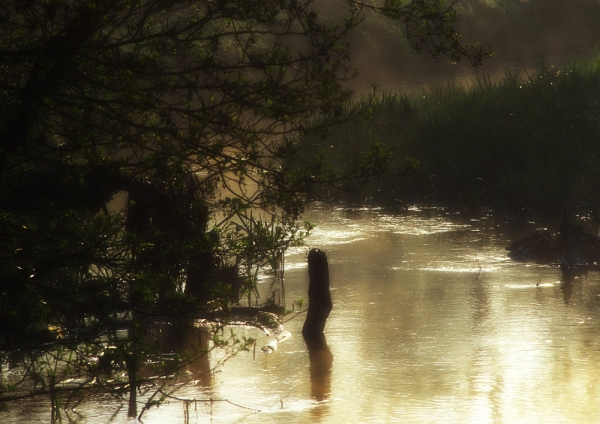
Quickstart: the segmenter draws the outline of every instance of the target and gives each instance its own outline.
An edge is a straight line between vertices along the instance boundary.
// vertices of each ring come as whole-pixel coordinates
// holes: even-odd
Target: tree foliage
[[[181,318],[186,322],[199,311],[226,304],[235,296],[233,284],[218,284],[214,271],[227,265],[270,264],[273,253],[294,242],[299,230],[296,219],[314,198],[319,184],[378,172],[378,149],[370,153],[373,161],[359,161],[355,171],[342,175],[326,163],[318,151],[299,162],[296,137],[308,121],[318,116],[324,127],[337,121],[350,94],[339,83],[355,75],[345,38],[367,12],[376,12],[403,22],[412,47],[456,59],[464,55],[475,65],[488,53],[478,46],[464,46],[453,27],[456,19],[452,6],[438,0],[363,2],[348,0],[334,2],[337,14],[320,16],[320,2],[289,0],[228,0],[224,1],[138,0],[95,1],[71,0],[7,0],[0,5],[0,223],[2,242],[0,249],[0,349],[7,352],[30,347],[48,352],[60,346],[93,346],[91,356],[103,354],[107,339],[121,352],[115,356],[129,372],[130,414],[135,414],[135,390],[139,383],[139,360],[149,348],[143,337],[143,323],[167,316]],[[273,215],[271,236],[255,237],[251,229],[266,229],[268,225],[253,225],[252,208]],[[120,192],[127,200],[122,210],[109,200]],[[116,328],[126,321],[129,337],[119,339]],[[9,400],[8,386],[1,386],[0,395]],[[79,371],[90,374],[86,364]]]

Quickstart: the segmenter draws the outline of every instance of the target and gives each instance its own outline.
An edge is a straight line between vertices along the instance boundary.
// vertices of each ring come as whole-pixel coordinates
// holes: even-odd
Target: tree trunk
[[[137,314],[133,313],[132,316],[132,328],[129,336],[131,345],[130,346],[131,352],[125,352],[125,359],[128,375],[129,391],[128,414],[128,418],[135,418],[137,415],[137,392],[138,380],[139,346],[141,339],[141,323]]]

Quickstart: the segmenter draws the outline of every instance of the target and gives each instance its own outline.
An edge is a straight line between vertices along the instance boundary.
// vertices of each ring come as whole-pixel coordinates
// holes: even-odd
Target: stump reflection
[[[331,391],[331,375],[333,359],[333,355],[328,347],[325,336],[322,333],[320,337],[309,338],[305,338],[309,353],[310,365],[311,397],[317,401],[322,402],[327,400]]]

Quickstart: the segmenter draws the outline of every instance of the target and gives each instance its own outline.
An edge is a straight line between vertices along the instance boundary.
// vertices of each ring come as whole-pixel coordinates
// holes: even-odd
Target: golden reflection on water
[[[292,337],[281,344],[275,353],[253,357],[241,354],[214,375],[211,397],[232,400],[253,410],[246,410],[224,403],[217,404],[196,422],[375,423],[564,423],[594,423],[600,415],[600,368],[595,365],[600,349],[600,280],[594,272],[565,283],[557,269],[513,263],[506,259],[504,247],[509,241],[490,220],[460,221],[442,211],[428,215],[417,211],[390,216],[378,210],[316,210],[310,218],[317,226],[308,244],[328,252],[334,308],[327,323],[325,356],[311,355],[301,336],[302,315],[285,324]],[[304,249],[288,253],[286,283],[289,299],[306,298],[307,281]]]
[[[310,246],[321,246],[330,253],[335,308],[329,323],[327,333],[333,356],[329,409],[322,422],[522,422],[542,419],[559,422],[562,415],[567,419],[596,417],[588,402],[556,404],[552,400],[559,392],[579,396],[578,381],[563,378],[565,342],[570,346],[579,342],[567,336],[573,329],[561,302],[560,281],[554,270],[506,262],[503,250],[507,240],[440,218],[423,229],[410,230],[421,218],[384,217],[383,224],[374,213],[367,219],[356,212],[325,224],[325,231],[317,230]],[[584,349],[579,362],[582,368],[581,376],[590,376],[590,351]],[[592,347],[597,350],[595,318],[576,322],[590,325]],[[289,416],[282,412],[278,415],[294,422],[303,422],[307,415]],[[597,279],[588,279],[584,283],[597,289]],[[437,235],[426,240],[418,236]]]
[[[215,401],[196,404],[187,423],[396,423],[596,423],[600,414],[600,369],[597,365],[600,349],[600,276],[593,272],[564,282],[558,269],[509,262],[503,250],[510,240],[490,219],[464,220],[441,211],[412,211],[391,216],[377,210],[315,210],[307,218],[317,225],[308,244],[327,251],[334,307],[325,329],[326,343],[310,352],[301,335],[304,314],[284,324],[291,335],[271,354],[244,352],[227,362],[201,384],[183,387],[177,396]],[[286,288],[289,301],[307,297],[306,249],[299,249],[286,255]],[[184,412],[181,403],[173,402],[150,411],[143,423],[183,423]],[[259,337],[259,343],[268,343],[268,337],[239,328],[240,335]]]

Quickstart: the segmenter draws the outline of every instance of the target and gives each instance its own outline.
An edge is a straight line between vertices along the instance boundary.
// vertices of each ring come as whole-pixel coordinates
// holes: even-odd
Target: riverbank
[[[336,166],[342,168],[358,158],[359,154],[377,143],[389,150],[393,157],[387,174],[366,184],[360,191],[350,194],[323,193],[324,197],[356,203],[400,207],[409,204],[441,204],[468,210],[488,208],[496,212],[513,214],[526,219],[545,218],[559,214],[561,209],[582,210],[598,210],[600,206],[600,172],[598,134],[600,127],[600,58],[594,61],[573,63],[560,68],[543,66],[532,72],[515,69],[508,70],[502,78],[495,80],[482,76],[467,83],[453,81],[432,83],[426,86],[398,91],[381,91],[370,104],[364,96],[347,105],[346,112],[349,116],[361,108],[370,110],[369,117],[361,120],[352,120],[331,128],[325,141],[309,136],[301,141],[311,145],[320,144]]]

